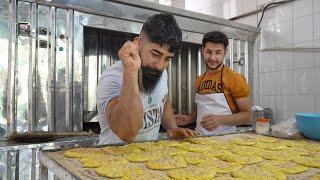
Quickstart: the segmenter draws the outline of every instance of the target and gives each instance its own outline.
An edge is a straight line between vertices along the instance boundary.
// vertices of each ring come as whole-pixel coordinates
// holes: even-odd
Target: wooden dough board
[[[62,179],[94,179],[98,180],[103,179],[108,179],[103,177],[102,177],[95,173],[95,171],[91,168],[83,168],[81,162],[74,158],[68,158],[63,155],[64,151],[62,150],[45,150],[40,153],[40,162],[50,170],[58,177]],[[320,169],[310,168],[309,170],[303,173],[296,175],[287,175],[288,179],[310,179],[311,175],[320,174]],[[241,134],[234,134],[219,136],[213,136],[218,140],[224,141],[235,138],[248,137],[252,137],[256,134],[243,133]],[[141,167],[146,168],[144,164],[140,163]],[[215,177],[221,176],[221,174],[217,174]],[[163,173],[167,173],[164,170]]]

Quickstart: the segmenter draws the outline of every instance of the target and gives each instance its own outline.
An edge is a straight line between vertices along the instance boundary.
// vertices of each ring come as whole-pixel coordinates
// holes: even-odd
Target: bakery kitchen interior
[[[0,180],[23,179],[217,179],[320,179],[320,0],[83,0],[79,1],[67,0],[0,0]]]

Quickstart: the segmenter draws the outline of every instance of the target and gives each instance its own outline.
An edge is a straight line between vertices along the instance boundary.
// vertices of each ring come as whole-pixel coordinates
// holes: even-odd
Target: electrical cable
[[[265,6],[263,9],[262,15],[260,19],[257,27],[260,27],[260,25],[262,21],[265,11],[269,6],[277,4],[281,4],[294,1],[295,0],[287,0],[283,1],[273,2],[266,5]]]

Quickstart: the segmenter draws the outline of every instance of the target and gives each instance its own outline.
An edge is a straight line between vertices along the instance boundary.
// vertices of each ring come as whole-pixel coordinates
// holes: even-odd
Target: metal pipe
[[[236,61],[240,62],[241,56],[241,40],[237,40],[237,57]],[[237,71],[239,71],[239,66],[241,69],[241,66],[239,65],[237,65]]]
[[[37,156],[38,152],[37,149],[33,148],[32,150],[32,154],[31,167],[31,179],[36,179],[36,166],[38,162],[38,160]]]
[[[188,50],[187,67],[187,108],[188,114],[191,114],[192,108],[192,88],[191,71],[191,48],[189,45]]]
[[[108,38],[108,43],[107,41],[108,47],[108,64],[107,62],[108,66],[109,68],[112,64],[112,59],[111,44],[110,39],[111,39],[109,35]]]
[[[7,135],[11,135],[10,134],[15,132],[16,131],[16,127],[17,125],[15,120],[16,118],[16,112],[15,91],[15,75],[16,60],[17,42],[16,35],[17,13],[17,1],[9,1],[9,12],[8,10],[9,21],[8,19],[9,29],[8,27],[9,32],[8,45],[9,43],[8,52],[8,67],[7,94],[7,117],[8,121],[7,128]]]
[[[178,113],[181,113],[181,53],[179,53],[177,67],[177,87],[176,85],[177,89],[177,94],[178,100],[177,104],[178,108],[177,106]]]
[[[234,40],[232,39],[230,39],[230,44],[229,42],[230,46],[229,44],[230,52],[230,69],[233,69],[234,55],[233,57],[234,53]]]
[[[200,76],[202,72],[201,61],[202,61],[201,48],[198,49],[197,64],[197,76]]]
[[[72,74],[73,54],[73,10],[68,10],[67,13],[67,30],[66,49],[66,82],[65,80],[66,88],[66,126],[68,131],[72,131],[73,130],[72,125],[72,80]]]
[[[168,93],[170,102],[172,102],[172,62],[170,59],[167,70],[168,74]]]
[[[55,88],[55,69],[56,69],[55,65],[55,61],[56,53],[55,54],[56,42],[55,38],[56,30],[55,26],[56,24],[55,11],[56,11],[55,7],[50,7],[49,13],[48,30],[49,39],[48,41],[49,47],[48,62],[49,66],[48,79],[49,84],[48,95],[48,131],[55,131],[55,125],[54,120],[55,112],[54,107],[55,101],[54,97],[55,93],[54,94]]]
[[[7,175],[6,179],[8,180],[19,179],[19,150],[8,150],[7,153],[7,170],[6,175]],[[14,171],[11,170],[15,169],[14,170]]]
[[[283,50],[281,51],[294,50],[309,51],[320,50],[320,47],[276,47],[274,48],[265,48],[258,50],[261,51],[268,51]]]
[[[30,7],[31,11],[30,16],[30,27],[29,48],[29,62],[28,83],[28,116],[27,114],[28,122],[28,131],[34,131],[37,129],[36,114],[35,116],[36,110],[36,72],[36,62],[38,59],[38,54],[36,44],[38,39],[37,26],[38,28],[37,19],[38,9],[36,3],[30,3]]]
[[[81,17],[82,17],[80,12],[74,12],[74,44],[73,53],[75,61],[74,60],[73,67],[73,100],[74,98],[73,105],[73,119],[76,121],[73,121],[73,131],[78,131],[83,129],[83,105],[84,107],[83,98],[83,79],[84,73],[83,75],[84,57],[84,36],[83,38],[84,29],[81,21]]]
[[[39,177],[40,175],[39,179],[42,180],[47,180],[48,178],[48,170],[46,166],[42,163],[40,161],[39,172]]]
[[[248,83],[249,73],[249,64],[248,66],[249,62],[249,52],[248,41],[246,41],[245,44],[245,67],[244,65],[245,69],[245,77]]]

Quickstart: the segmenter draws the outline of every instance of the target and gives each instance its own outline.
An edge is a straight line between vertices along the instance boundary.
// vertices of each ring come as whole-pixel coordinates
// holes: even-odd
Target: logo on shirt
[[[161,105],[160,107],[152,109],[144,113],[142,129],[146,129],[152,126],[157,123],[161,122],[163,112],[163,108]]]
[[[148,104],[151,104],[152,103],[152,99],[151,95],[149,95],[148,100]]]
[[[223,88],[222,83],[210,80],[205,80],[207,81],[203,81],[200,86],[199,91],[204,90],[212,90],[216,92],[217,93],[223,93]]]

